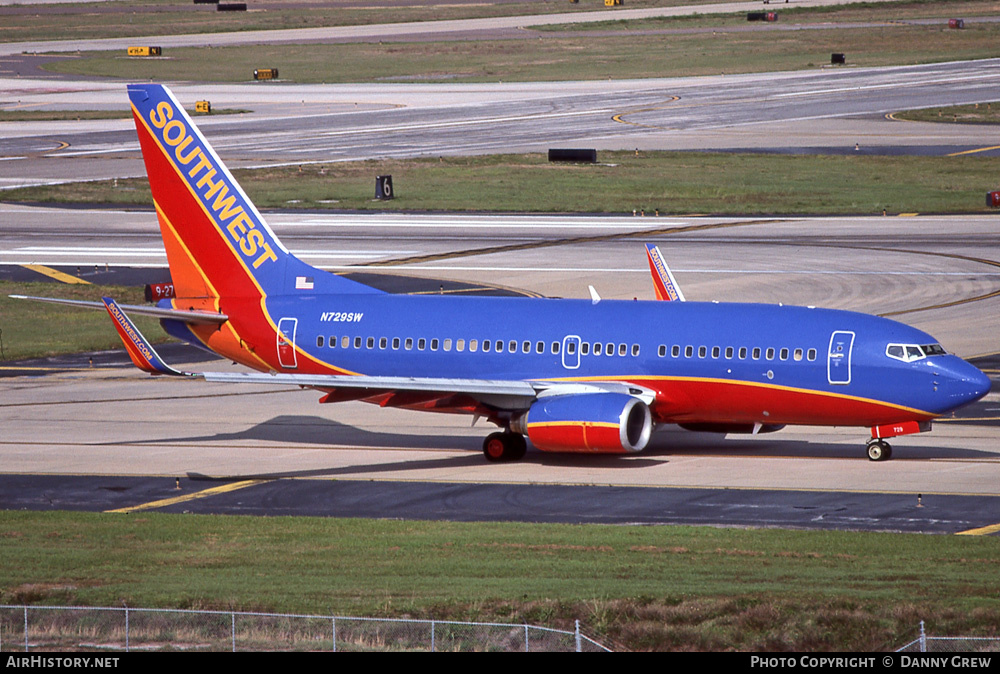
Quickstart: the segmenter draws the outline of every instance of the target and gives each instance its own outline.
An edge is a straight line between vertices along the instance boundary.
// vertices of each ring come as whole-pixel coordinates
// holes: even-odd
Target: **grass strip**
[[[259,207],[393,211],[467,211],[532,212],[681,214],[704,213],[734,215],[803,214],[986,213],[984,194],[996,187],[1000,158],[975,155],[935,157],[844,155],[789,155],[661,152],[599,152],[599,165],[552,163],[540,154],[426,158],[309,165],[233,171],[240,183]],[[27,202],[144,205],[151,203],[145,179],[122,179],[8,190],[0,193],[0,200]],[[375,202],[375,175],[393,175],[395,199]]]
[[[1000,614],[995,598],[1000,590],[1000,539],[846,532],[501,523],[466,523],[307,518],[0,511],[0,603],[224,609],[538,623],[559,627],[581,618],[587,631],[632,649],[737,650],[886,650],[910,641],[922,619],[931,634],[996,635]]]
[[[821,30],[777,30],[732,32],[720,37],[709,31],[674,34],[585,35],[551,33],[542,39],[514,39],[463,41],[327,44],[256,45],[251,49],[241,47],[171,48],[169,58],[137,59],[113,52],[84,52],[80,58],[55,60],[43,66],[50,71],[88,77],[115,77],[129,80],[233,82],[251,82],[254,69],[262,66],[278,68],[282,80],[303,83],[449,82],[550,81],[692,76],[783,71],[829,67],[832,52],[845,53],[851,66],[879,66],[990,58],[1000,55],[1000,23],[978,23],[960,31],[938,25],[886,24],[870,27],[825,28]]]
[[[16,294],[79,300],[100,301],[102,296],[111,296],[123,304],[144,304],[143,288],[91,285],[71,285],[51,283],[0,281],[0,344],[4,361],[15,361],[61,354],[122,348],[122,343],[107,313],[103,311],[81,309],[24,300],[12,299],[7,295]],[[148,339],[157,343],[169,339],[160,326],[158,320],[139,316],[131,316],[133,320]]]
[[[600,0],[585,0],[574,4],[561,0],[533,0],[527,3],[491,2],[406,4],[402,3],[373,3],[369,6],[347,6],[334,2],[288,3],[287,7],[272,2],[266,9],[258,9],[250,2],[247,12],[218,12],[215,5],[182,4],[172,0],[132,0],[125,2],[112,0],[100,3],[63,3],[57,9],[41,6],[29,11],[21,9],[0,13],[0,38],[2,42],[57,39],[70,40],[138,36],[196,34],[204,33],[309,28],[478,18],[596,11],[605,7]],[[712,0],[629,0],[629,9],[706,3]]]
[[[1000,101],[996,101],[979,104],[932,108],[894,113],[893,118],[912,121],[935,122],[946,122],[972,124],[1000,124]]]

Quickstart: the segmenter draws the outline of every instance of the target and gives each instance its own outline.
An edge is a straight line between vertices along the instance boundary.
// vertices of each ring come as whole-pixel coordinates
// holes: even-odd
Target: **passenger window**
[[[325,336],[319,335],[316,340],[316,346],[320,348],[324,346],[324,337]]]
[[[773,360],[774,358],[775,352],[774,348],[767,348],[765,353],[767,354],[765,356],[767,360]]]
[[[362,339],[360,336],[356,336],[354,340],[354,348],[359,349],[361,348],[362,344]]]
[[[666,345],[659,345],[658,350],[658,356],[662,358],[663,357],[665,357],[666,353]]]
[[[581,354],[584,355],[588,355],[589,353],[590,348],[590,344],[587,342],[582,342],[581,345]]]
[[[490,340],[483,340],[482,345],[482,351],[485,353],[490,352],[492,344]]]
[[[574,341],[568,341],[566,345],[567,347],[567,354],[572,355],[576,353],[576,345]]]
[[[698,357],[701,358],[705,358],[707,354],[707,347],[703,346],[700,346],[698,350]]]
[[[396,337],[392,339],[392,349],[394,350],[398,350],[400,346],[400,338]]]
[[[476,352],[478,349],[478,341],[475,339],[471,339],[469,342],[469,351],[472,352]]]
[[[740,347],[739,352],[739,356],[738,354],[739,359],[744,360],[747,358],[747,348],[745,347]]]
[[[495,344],[495,352],[498,353],[502,353],[504,349],[504,347],[503,349],[504,344],[502,340],[497,340]]]
[[[685,357],[688,358],[692,358],[694,353],[693,346],[689,345],[685,347]]]
[[[593,346],[593,355],[598,356],[602,354],[602,345],[601,343],[597,343],[595,342]]]
[[[422,351],[425,350],[426,346],[426,339],[421,337],[418,341],[417,346],[418,346],[418,350]]]
[[[328,344],[329,348],[335,348],[336,346],[337,339],[335,336],[331,335],[328,340]]]
[[[615,348],[613,343],[607,343],[605,347],[605,355],[609,356],[613,356],[614,354],[614,348]]]
[[[803,350],[800,348],[796,348],[793,353],[793,359],[796,361],[801,361],[803,358]]]
[[[373,349],[375,345],[375,341],[374,337],[368,337],[366,341],[366,347],[369,349]]]
[[[437,338],[433,338],[430,343],[431,352],[432,351],[437,351],[439,346],[439,341]]]
[[[411,338],[406,338],[405,343],[405,349],[408,350],[412,350],[413,348],[413,339]]]
[[[624,343],[620,343],[619,346],[619,356],[626,356],[628,352],[628,348],[626,344]]]
[[[713,359],[716,359],[720,357],[720,347],[716,346],[715,345],[712,349],[712,353],[711,354]]]
[[[341,344],[342,348],[349,348],[350,344],[350,338],[347,336],[343,336]]]
[[[459,352],[463,352],[465,347],[465,343],[464,339],[458,339],[455,343],[456,351]]]
[[[782,348],[779,353],[779,356],[780,360],[785,361],[788,359],[789,351],[787,348]]]
[[[451,351],[452,344],[452,340],[449,338],[445,338],[442,343],[442,347],[443,351],[447,352]]]
[[[531,347],[531,343],[528,341],[523,341],[522,346],[522,352],[526,354],[530,353]]]
[[[726,347],[725,354],[725,358],[728,359],[732,359],[734,355],[734,348],[730,346]]]
[[[508,352],[512,353],[516,353],[517,351],[517,342],[513,340],[510,340],[508,344]]]
[[[637,357],[639,355],[640,351],[640,346],[637,344],[633,344],[631,350],[631,354],[633,357]]]
[[[672,357],[676,358],[680,356],[680,349],[679,345],[673,345],[671,351],[671,353]]]
[[[552,354],[559,354],[560,350],[560,342],[552,342],[551,346],[551,350]]]
[[[388,344],[387,339],[386,337],[381,337],[379,341],[379,348],[382,349],[386,349]]]
[[[539,340],[536,344],[536,353],[541,354],[545,353],[544,352],[544,342],[540,341]]]
[[[761,349],[758,347],[754,347],[752,351],[752,359],[755,360],[759,360],[761,355]]]
[[[810,361],[815,361],[817,356],[817,350],[813,348],[808,350],[807,355],[807,360]]]

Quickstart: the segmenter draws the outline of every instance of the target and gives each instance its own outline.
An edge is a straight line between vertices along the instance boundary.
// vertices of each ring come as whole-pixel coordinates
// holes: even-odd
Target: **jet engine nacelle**
[[[597,392],[561,395],[539,398],[526,413],[511,421],[511,430],[527,435],[535,447],[542,451],[577,453],[629,453],[642,451],[648,443],[652,430],[652,415],[647,405],[639,399],[623,393]]]

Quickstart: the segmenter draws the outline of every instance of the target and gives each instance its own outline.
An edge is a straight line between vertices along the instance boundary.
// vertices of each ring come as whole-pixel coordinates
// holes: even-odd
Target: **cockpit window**
[[[886,350],[886,355],[891,358],[906,362],[913,362],[934,355],[943,355],[947,352],[938,344],[923,345],[907,344],[888,344]]]

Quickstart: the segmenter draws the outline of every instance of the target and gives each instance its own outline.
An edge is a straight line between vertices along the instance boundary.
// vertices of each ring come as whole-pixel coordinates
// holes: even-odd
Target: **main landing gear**
[[[483,450],[486,460],[493,462],[508,462],[520,460],[526,454],[526,440],[522,435],[508,431],[491,433],[484,441]]]
[[[890,460],[892,453],[892,448],[886,441],[879,438],[873,438],[867,442],[867,454],[870,461],[881,461]]]

